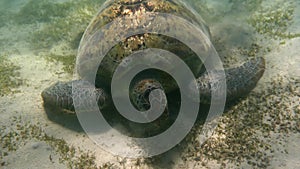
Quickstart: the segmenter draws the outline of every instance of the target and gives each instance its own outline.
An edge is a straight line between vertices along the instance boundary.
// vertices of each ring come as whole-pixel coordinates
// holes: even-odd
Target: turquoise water
[[[0,7],[0,145],[0,168],[94,168],[98,167],[109,168],[225,168],[300,168],[300,85],[300,56],[300,2],[296,0],[283,1],[259,0],[248,1],[238,0],[188,0],[187,2],[199,13],[209,26],[212,36],[211,40],[225,66],[237,65],[253,57],[264,57],[266,61],[266,69],[264,75],[255,88],[247,97],[237,101],[226,109],[212,137],[200,146],[198,138],[201,132],[201,125],[197,124],[182,144],[164,154],[148,159],[133,159],[117,157],[94,144],[82,130],[74,115],[61,112],[57,110],[45,111],[40,93],[43,89],[58,81],[67,81],[72,79],[77,49],[82,35],[92,18],[97,12],[104,1],[94,0],[57,0],[53,1],[43,0],[0,0]]]

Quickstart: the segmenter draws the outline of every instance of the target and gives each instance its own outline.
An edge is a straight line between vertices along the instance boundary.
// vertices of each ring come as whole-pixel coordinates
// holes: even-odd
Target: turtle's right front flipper
[[[83,95],[88,96],[92,96],[92,94],[95,94],[98,105],[101,108],[107,105],[106,103],[107,99],[107,95],[104,90],[100,88],[96,88],[91,85],[88,85],[87,81],[81,80],[73,80],[75,81],[65,82],[58,82],[45,89],[41,94],[42,98],[43,98],[44,104],[45,107],[54,108],[59,108],[74,111],[74,104],[73,99],[77,99],[83,96]],[[78,88],[76,92],[72,92],[72,85],[81,86],[83,87]]]
[[[264,72],[265,68],[265,60],[261,57],[257,57],[259,58],[252,59],[237,67],[229,68],[225,69],[225,76],[222,76],[222,71],[218,70],[214,70],[210,72],[210,75],[207,71],[201,76],[197,79],[197,83],[198,87],[201,97],[201,103],[210,103],[211,99],[211,91],[218,91],[222,85],[220,85],[219,81],[224,80],[226,81],[226,97],[227,101],[231,101],[236,99],[247,95],[256,85],[259,80],[262,76]],[[220,93],[223,94],[225,93]]]

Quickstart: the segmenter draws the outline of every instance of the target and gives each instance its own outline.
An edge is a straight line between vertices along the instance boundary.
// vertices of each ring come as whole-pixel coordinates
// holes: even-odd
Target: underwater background
[[[266,68],[265,73],[255,89],[247,96],[226,109],[217,128],[211,137],[204,144],[200,145],[197,137],[201,130],[201,125],[196,125],[182,143],[166,153],[152,158],[142,159],[130,159],[118,157],[104,151],[91,141],[78,125],[74,116],[69,114],[48,114],[43,107],[43,102],[40,94],[43,89],[58,81],[68,81],[72,79],[77,49],[82,35],[92,18],[105,0],[0,0],[0,154],[0,168],[150,168],[300,168],[300,0],[186,0],[200,14],[210,27],[213,43],[226,67],[230,65],[239,64],[250,58],[261,56],[266,59]]]

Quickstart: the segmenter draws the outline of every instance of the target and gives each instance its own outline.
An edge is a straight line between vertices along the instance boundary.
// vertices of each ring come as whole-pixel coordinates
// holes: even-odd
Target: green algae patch
[[[0,96],[2,96],[14,93],[19,91],[15,89],[18,88],[23,82],[23,81],[20,77],[20,71],[19,73],[20,67],[15,65],[10,61],[9,60],[6,55],[0,55]]]
[[[11,13],[7,11],[3,10],[4,11],[0,11],[0,28],[4,26],[10,21],[11,17],[10,18]]]
[[[61,55],[59,54],[50,53],[50,54],[44,56],[47,61],[57,63],[61,63],[63,66],[63,70],[68,73],[71,74],[74,72],[75,65],[76,61],[76,55],[74,54]]]
[[[208,0],[187,0],[188,4],[192,6],[205,20],[207,22],[215,23],[217,21],[222,21],[224,17],[224,15],[232,15],[238,14],[240,17],[241,13],[251,13],[255,11],[260,6],[263,1],[264,0],[230,0],[229,2],[225,2],[225,3],[221,1],[217,2],[211,2]]]
[[[54,3],[50,1],[46,0],[31,0],[23,6],[20,10],[15,16],[15,21],[20,24],[29,24],[39,22],[50,22],[53,18],[66,16],[68,11],[71,9],[71,4],[70,2],[60,3]]]
[[[254,11],[260,6],[263,1],[264,0],[233,0],[229,1],[232,3],[232,10],[237,11],[245,11],[243,10],[250,11],[248,12]]]
[[[295,5],[293,3],[289,2],[279,3],[279,2],[274,5],[266,7],[262,7],[259,11],[255,12],[248,21],[250,25],[252,25],[256,31],[260,34],[267,36],[274,39],[289,39],[293,38],[300,37],[300,33],[291,33],[287,31],[289,26],[292,24],[295,9]]]
[[[39,49],[48,48],[52,47],[59,42],[66,42],[69,46],[73,48],[77,48],[82,35],[92,18],[96,13],[99,9],[102,3],[98,1],[93,0],[91,1],[83,0],[81,1],[74,1],[62,3],[58,5],[54,6],[54,11],[59,10],[63,7],[68,9],[62,13],[58,14],[51,18],[49,22],[43,24],[42,27],[34,32],[33,33],[31,40],[33,47]]]
[[[14,116],[11,120],[11,126],[0,126],[0,145],[1,149],[0,154],[0,162],[5,165],[5,161],[2,161],[4,157],[9,155],[12,152],[17,150],[23,146],[29,141],[34,140],[42,141],[49,145],[59,156],[59,162],[65,164],[69,168],[88,168],[93,169],[102,168],[106,166],[110,166],[109,162],[103,164],[103,166],[97,166],[95,162],[95,155],[91,152],[87,152],[68,144],[64,139],[54,137],[49,135],[41,128],[41,124],[32,124],[23,120],[21,117],[16,117]]]
[[[300,107],[296,101],[300,97],[299,92],[300,86],[297,79],[293,79],[280,75],[278,75],[271,80],[268,86],[263,87],[266,89],[256,92],[252,91],[248,97],[242,100],[225,112],[219,122],[217,127],[214,131],[214,134],[201,145],[194,134],[202,134],[198,127],[192,129],[191,136],[186,139],[190,146],[184,152],[184,159],[189,160],[194,159],[199,162],[205,169],[213,159],[220,162],[221,168],[244,168],[246,164],[250,168],[268,168],[271,164],[274,152],[287,152],[287,147],[273,147],[273,145],[282,145],[286,144],[286,140],[291,133],[297,134],[300,130]],[[234,165],[230,167],[231,163]]]

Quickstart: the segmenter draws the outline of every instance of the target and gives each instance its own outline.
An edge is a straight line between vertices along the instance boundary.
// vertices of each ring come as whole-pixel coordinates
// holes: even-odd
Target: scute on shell
[[[183,43],[176,39],[160,34],[149,33],[135,34],[132,36],[127,36],[128,31],[141,29],[146,30],[150,27],[155,27],[148,22],[146,22],[159,13],[165,13],[174,15],[183,18],[201,29],[208,38],[210,38],[210,32],[203,19],[189,6],[182,1],[176,0],[119,0],[121,1],[108,0],[105,3],[91,22],[84,34],[79,47],[77,61],[78,66],[77,69],[79,75],[82,78],[93,82],[93,77],[96,77],[96,83],[105,83],[109,85],[115,69],[121,61],[135,51],[150,48],[160,48],[171,52],[175,54],[188,64],[190,68],[195,75],[199,75],[201,72],[202,63],[191,49]],[[163,24],[167,24],[171,30],[177,31],[178,36],[186,36],[182,30],[184,28],[180,27],[176,28],[172,23],[177,22],[166,17]],[[166,77],[157,77],[162,80],[162,84],[167,83],[171,80]],[[113,27],[110,23],[117,20],[118,22],[118,28]],[[100,53],[105,54],[100,64],[99,57]],[[125,39],[118,39],[118,34],[125,36]],[[159,32],[161,27],[158,24],[155,28]],[[94,69],[98,69],[95,74],[89,72]],[[112,43],[117,42],[112,48],[108,47]],[[125,21],[119,18],[131,18]],[[88,73],[91,77],[86,77]],[[148,19],[144,17],[149,17]]]

